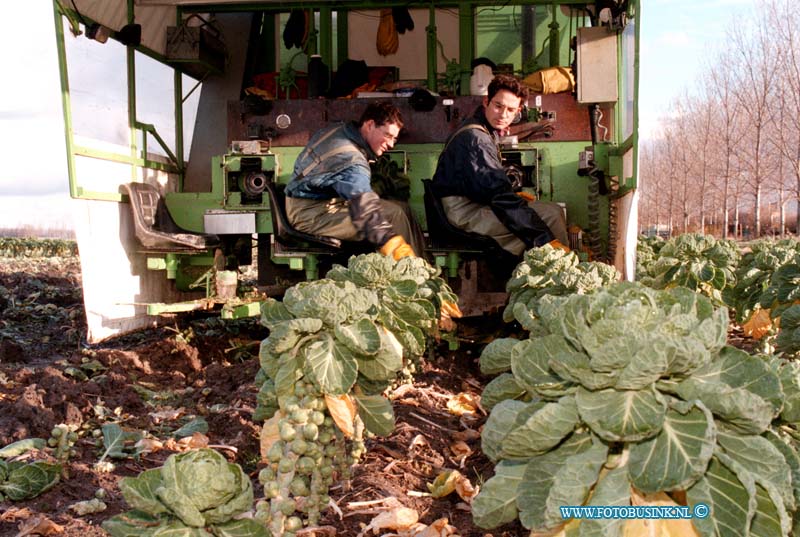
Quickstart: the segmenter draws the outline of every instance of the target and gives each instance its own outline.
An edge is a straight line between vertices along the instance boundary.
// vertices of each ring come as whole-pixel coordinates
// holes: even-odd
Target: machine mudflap
[[[196,251],[205,250],[219,246],[219,238],[215,235],[186,232],[177,226],[168,211],[161,195],[154,186],[143,183],[128,183],[121,186],[129,198],[133,216],[135,236],[145,250],[157,252]]]

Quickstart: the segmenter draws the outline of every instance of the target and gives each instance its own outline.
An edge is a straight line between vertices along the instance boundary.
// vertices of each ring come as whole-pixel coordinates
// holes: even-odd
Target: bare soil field
[[[120,479],[158,466],[181,445],[169,440],[178,428],[201,417],[209,426],[204,439],[251,475],[258,498],[262,496],[257,476],[262,464],[259,452],[260,424],[250,419],[257,402],[254,381],[258,368],[258,345],[269,333],[255,320],[224,322],[213,316],[184,316],[168,327],[146,330],[94,346],[86,345],[79,261],[74,258],[0,259],[0,447],[22,438],[48,438],[55,424],[77,425],[80,436],[61,482],[32,500],[0,503],[0,536],[47,535],[47,520],[61,527],[57,535],[88,537],[106,535],[99,524],[128,508],[117,486]],[[444,469],[457,469],[476,486],[492,475],[492,465],[481,452],[478,432],[486,416],[456,416],[448,411],[446,402],[462,391],[478,396],[488,379],[480,376],[477,360],[481,347],[496,333],[509,331],[497,321],[491,330],[485,321],[459,326],[460,350],[450,351],[444,342],[429,350],[428,357],[412,385],[400,385],[390,394],[398,423],[390,437],[369,439],[365,456],[354,469],[351,481],[337,485],[330,493],[342,512],[327,511],[322,522],[329,535],[356,536],[376,514],[359,502],[393,497],[419,513],[420,521],[429,524],[443,517],[464,537],[491,535],[473,525],[468,506],[455,494],[439,499],[430,498],[427,486]],[[103,447],[95,436],[101,425],[114,422],[127,430],[141,431],[166,447],[137,457],[117,459],[104,472],[95,468]],[[98,488],[106,489],[106,511],[78,517],[69,507],[76,502],[91,499]],[[521,526],[512,525],[492,531],[495,537],[527,534]],[[459,432],[466,439],[457,451],[451,448]],[[32,453],[37,459],[46,458],[48,453]]]

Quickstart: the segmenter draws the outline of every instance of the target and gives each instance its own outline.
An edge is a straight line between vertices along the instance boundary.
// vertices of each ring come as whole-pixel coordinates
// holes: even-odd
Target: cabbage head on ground
[[[229,463],[223,455],[210,448],[170,455],[162,467],[144,471],[138,477],[121,479],[120,488],[126,502],[134,509],[103,522],[103,529],[115,537],[158,535],[172,535],[189,537],[210,535],[206,530],[217,536],[247,535],[254,537],[268,537],[269,533],[264,526],[248,518],[236,519],[235,517],[252,509],[254,498],[252,484],[249,478],[237,464]]]

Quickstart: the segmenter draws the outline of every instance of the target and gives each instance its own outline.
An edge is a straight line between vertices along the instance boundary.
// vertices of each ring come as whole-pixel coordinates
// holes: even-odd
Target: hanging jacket
[[[433,179],[433,190],[438,197],[463,196],[477,203],[489,206],[500,221],[529,247],[542,245],[554,239],[552,232],[533,209],[513,191],[512,182],[502,167],[497,133],[486,120],[483,106],[479,106],[472,117],[466,119],[448,140],[438,162]]]
[[[361,135],[358,126],[354,121],[325,128],[314,134],[296,160],[292,179],[287,186],[285,192],[288,197],[318,200],[328,200],[336,198],[342,198],[350,201],[349,212],[355,228],[363,233],[368,241],[381,247],[394,233],[391,226],[381,214],[380,199],[370,186],[371,171],[369,161],[377,158]]]

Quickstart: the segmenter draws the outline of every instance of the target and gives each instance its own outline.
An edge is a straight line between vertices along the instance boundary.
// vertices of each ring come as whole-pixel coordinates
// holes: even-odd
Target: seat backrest
[[[273,232],[278,237],[283,238],[287,238],[287,228],[292,228],[288,222],[288,218],[285,207],[285,198],[283,189],[271,181],[266,181],[266,190],[268,191]]]
[[[126,185],[129,195],[130,201],[134,209],[134,215],[141,218],[140,224],[148,228],[153,228],[157,221],[158,207],[161,197],[157,190],[151,185],[144,183],[130,183]]]
[[[318,244],[316,245],[339,250],[342,246],[342,241],[336,238],[317,235],[300,231],[294,228],[289,221],[285,205],[285,195],[283,185],[278,185],[269,180],[265,183],[269,198],[271,216],[275,238],[280,242],[288,246],[299,246],[293,243],[300,241]]]

